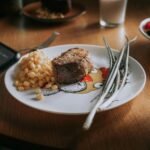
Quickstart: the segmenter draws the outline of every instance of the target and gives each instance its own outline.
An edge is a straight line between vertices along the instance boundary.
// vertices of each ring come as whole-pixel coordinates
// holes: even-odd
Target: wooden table
[[[106,36],[112,47],[115,48],[120,49],[125,39],[124,37],[126,33],[129,37],[138,36],[138,40],[131,48],[131,56],[138,60],[143,66],[147,75],[147,81],[144,90],[135,98],[130,102],[116,109],[109,111],[97,114],[94,123],[89,131],[82,131],[82,125],[87,115],[77,115],[73,116],[65,115],[60,115],[44,112],[28,107],[17,101],[6,91],[4,84],[3,77],[1,74],[0,89],[0,131],[1,139],[14,139],[18,142],[24,141],[35,145],[48,147],[63,148],[65,149],[70,148],[85,150],[141,150],[150,150],[150,75],[150,42],[142,36],[138,29],[139,22],[147,17],[150,17],[150,10],[149,8],[150,4],[149,0],[133,0],[128,2],[128,5],[126,20],[125,24],[116,28],[100,28],[98,21],[99,13],[97,0],[96,2],[91,1],[87,2],[83,1],[87,7],[87,14],[76,19],[68,23],[59,25],[49,25],[33,22],[30,21],[22,17],[8,17],[0,19],[0,41],[5,43],[17,50],[29,47],[33,47],[37,45],[47,38],[52,31],[59,31],[61,34],[52,45],[80,43],[103,45],[102,36]]]

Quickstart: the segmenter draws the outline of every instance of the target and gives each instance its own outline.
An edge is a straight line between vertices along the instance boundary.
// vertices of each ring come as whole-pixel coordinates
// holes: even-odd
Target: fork
[[[23,55],[27,53],[35,51],[40,49],[45,48],[51,44],[56,38],[59,34],[60,36],[60,33],[55,31],[53,32],[52,33],[44,42],[43,42],[39,45],[32,48],[29,48],[21,49],[19,52]]]

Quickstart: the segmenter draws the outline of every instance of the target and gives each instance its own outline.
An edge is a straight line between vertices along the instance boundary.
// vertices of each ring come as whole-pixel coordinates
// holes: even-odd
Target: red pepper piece
[[[92,78],[89,74],[85,76],[81,81],[82,82],[92,82],[94,80]]]
[[[146,30],[150,30],[150,22],[149,22],[145,24],[144,29]]]
[[[109,68],[103,67],[99,69],[101,70],[103,79],[106,79],[108,76],[109,72]]]

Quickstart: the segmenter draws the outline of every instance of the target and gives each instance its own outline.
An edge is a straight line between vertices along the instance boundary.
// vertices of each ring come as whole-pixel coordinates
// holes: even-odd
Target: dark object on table
[[[150,21],[148,22],[144,25],[144,30],[147,34],[149,37],[150,35]]]
[[[30,52],[36,51],[38,48],[38,50],[46,47],[54,41],[59,33],[57,32],[53,32],[43,43],[36,47],[31,49],[25,49],[19,52],[16,51],[6,45],[2,43],[0,43],[0,72],[2,72],[6,70],[7,69],[21,58],[21,56]]]
[[[61,84],[67,84],[74,83],[81,80],[84,76],[90,72],[92,72],[91,71],[93,67],[88,57],[88,52],[86,50],[79,48],[72,48],[66,52],[62,53],[59,57],[55,58],[52,62],[54,69],[56,77],[57,82]]]
[[[11,48],[7,46],[2,43],[0,43],[0,72],[4,71],[6,69],[19,60],[21,55],[17,52]]]
[[[72,3],[72,8],[69,12],[65,14],[61,13],[52,13],[50,11],[48,16],[47,13],[49,11],[45,12],[45,8],[42,7],[42,6],[41,2],[34,2],[29,4],[28,4],[24,6],[23,11],[22,11],[24,16],[28,18],[33,20],[34,21],[38,21],[44,23],[62,23],[70,21],[76,18],[77,17],[78,17],[85,14],[86,13],[86,9],[85,8],[82,4],[78,3]],[[42,14],[41,10],[42,11],[43,8],[43,12]],[[46,15],[42,15],[44,13],[44,14],[46,13]],[[39,11],[40,9],[40,13]],[[61,15],[59,14],[63,14]],[[61,16],[63,15],[63,17]]]
[[[150,30],[146,32],[148,35],[149,37],[150,35]]]
[[[0,16],[8,15],[12,15],[13,14],[21,11],[22,5],[22,1],[20,0],[0,0]]]
[[[71,0],[41,0],[41,1],[43,8],[45,8],[49,10],[51,12],[60,13],[64,13],[64,14],[69,12],[70,11],[72,7],[71,2]]]

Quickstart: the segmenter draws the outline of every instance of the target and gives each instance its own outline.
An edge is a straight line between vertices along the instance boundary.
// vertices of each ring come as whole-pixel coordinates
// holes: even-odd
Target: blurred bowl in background
[[[25,17],[30,19],[34,21],[38,21],[44,23],[63,23],[68,22],[80,16],[85,14],[86,13],[86,9],[85,6],[79,3],[72,3],[72,7],[70,11],[69,12],[64,14],[65,13],[56,12],[56,13],[51,12],[44,8],[43,7],[40,1],[36,2],[30,3],[24,6],[22,12],[23,16],[25,16]]]
[[[60,13],[64,13],[64,14],[69,12],[71,10],[72,6],[71,0],[41,0],[42,6],[47,9],[51,12]]]
[[[8,15],[12,15],[13,14],[21,11],[22,7],[22,0],[5,0],[7,1],[3,0],[0,0],[0,16]]]

